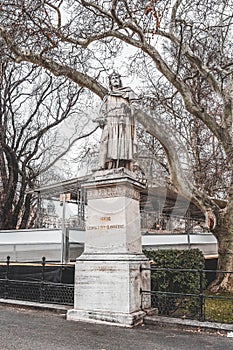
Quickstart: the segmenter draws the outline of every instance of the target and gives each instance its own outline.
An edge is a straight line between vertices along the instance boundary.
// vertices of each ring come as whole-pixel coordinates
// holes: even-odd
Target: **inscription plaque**
[[[132,187],[132,188],[123,185],[121,186],[97,188],[95,188],[87,189],[87,199],[109,198],[114,197],[126,197],[138,200],[140,199],[140,195],[139,191],[138,191]]]
[[[91,226],[93,225],[87,226],[86,230],[87,229],[88,230],[107,230],[118,229],[122,229],[126,226],[123,224],[115,224],[113,225],[107,225]]]

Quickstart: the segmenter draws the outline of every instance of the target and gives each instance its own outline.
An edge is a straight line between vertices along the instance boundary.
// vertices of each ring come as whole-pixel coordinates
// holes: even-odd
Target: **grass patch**
[[[231,293],[222,292],[218,294],[214,294],[214,295],[209,292],[205,292],[205,317],[206,321],[210,321],[233,324],[233,294]]]
[[[153,306],[158,308],[159,315],[166,316],[200,320],[199,319],[200,315],[200,300],[198,295],[190,297],[182,297],[171,295],[167,295],[159,294],[152,302],[156,302]],[[203,304],[203,316],[205,316],[205,321],[221,323],[233,324],[233,293],[226,293],[212,294],[207,291],[204,293]]]

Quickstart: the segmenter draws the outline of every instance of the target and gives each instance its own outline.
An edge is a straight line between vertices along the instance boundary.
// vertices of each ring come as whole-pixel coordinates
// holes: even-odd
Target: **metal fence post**
[[[45,274],[45,270],[46,258],[44,257],[42,257],[42,270],[41,279],[40,294],[40,301],[41,303],[44,302],[45,298],[44,297],[45,288],[44,287]]]
[[[204,290],[203,285],[203,267],[201,267],[201,269],[199,271],[199,276],[200,288],[199,293],[200,291],[199,296],[199,308],[200,306],[199,313],[199,319],[200,321],[204,321],[205,320],[204,309],[204,301],[203,288]]]
[[[7,256],[6,266],[5,281],[5,288],[4,295],[4,299],[7,299],[8,297],[8,288],[9,282],[8,284],[9,276],[9,270],[10,260],[10,256]]]

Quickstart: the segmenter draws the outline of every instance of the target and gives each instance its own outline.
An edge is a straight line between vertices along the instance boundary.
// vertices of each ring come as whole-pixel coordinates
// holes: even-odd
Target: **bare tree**
[[[210,227],[218,239],[219,247],[219,269],[233,270],[233,222],[232,218],[233,202],[233,186],[232,175],[233,165],[232,152],[233,148],[232,127],[232,49],[231,45],[232,29],[232,0],[225,0],[220,3],[216,0],[207,1],[169,0],[165,1],[153,0],[148,1],[136,0],[89,1],[85,0],[55,1],[22,1],[3,1],[1,8],[1,25],[0,34],[5,55],[17,62],[27,61],[47,69],[56,76],[65,76],[101,97],[105,95],[106,89],[98,82],[98,77],[103,68],[103,62],[108,63],[109,57],[116,56],[122,43],[132,46],[149,58],[151,64],[166,81],[168,85],[179,97],[186,112],[196,120],[201,121],[218,142],[222,149],[230,170],[231,176],[228,189],[227,206],[223,211],[204,189],[196,187],[191,177],[187,177],[187,172],[182,165],[185,153],[176,135],[169,135],[162,120],[146,109],[136,111],[136,117],[148,132],[158,139],[165,151],[168,160],[171,179],[175,187],[196,204],[205,214]],[[233,284],[228,275],[223,276],[216,283],[216,290],[220,288],[231,290]],[[199,85],[195,86],[194,79]]]
[[[130,65],[129,69],[134,75],[136,71],[141,79],[145,88],[143,89],[144,97],[154,114],[162,117],[165,125],[174,130],[179,134],[180,141],[185,144],[190,157],[190,161],[193,173],[193,178],[195,186],[212,197],[225,200],[227,199],[227,190],[229,186],[229,181],[230,169],[223,148],[211,131],[202,121],[194,117],[184,109],[182,101],[180,97],[169,85],[163,78],[157,79],[156,84],[151,70],[148,71],[144,57],[139,57]],[[196,97],[199,101],[208,99],[205,92],[204,98],[202,94],[201,81],[197,78],[193,78],[192,83],[194,85],[193,90],[196,91]],[[157,144],[154,139],[151,145],[147,145],[148,151],[154,144],[158,150]],[[220,118],[219,113],[217,104],[215,113],[217,118]],[[166,162],[163,160],[162,162],[166,168]],[[154,158],[159,158],[157,154]],[[143,60],[143,64],[139,63]]]
[[[2,62],[1,69],[0,116],[0,188],[0,229],[8,229],[17,227],[24,228],[30,226],[30,216],[34,201],[31,193],[26,194],[27,189],[33,189],[38,183],[38,177],[46,171],[64,155],[76,141],[91,134],[97,128],[87,131],[84,126],[90,121],[80,117],[79,112],[78,102],[82,89],[63,78],[54,82],[50,74],[41,72],[41,68],[24,64],[19,66],[12,63]],[[59,137],[58,126],[63,123],[69,118],[69,122],[73,116],[77,118],[73,132],[73,137]]]

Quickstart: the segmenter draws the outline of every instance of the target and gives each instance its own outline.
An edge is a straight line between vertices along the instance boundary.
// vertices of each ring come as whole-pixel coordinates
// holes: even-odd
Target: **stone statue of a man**
[[[103,129],[100,144],[100,167],[103,169],[110,169],[124,167],[130,170],[133,170],[133,161],[137,145],[135,121],[133,112],[134,108],[139,103],[139,99],[130,87],[122,87],[121,78],[119,74],[114,72],[109,77],[109,81],[110,89],[108,93],[104,98],[103,103],[100,109],[100,117],[96,119],[102,129]]]

